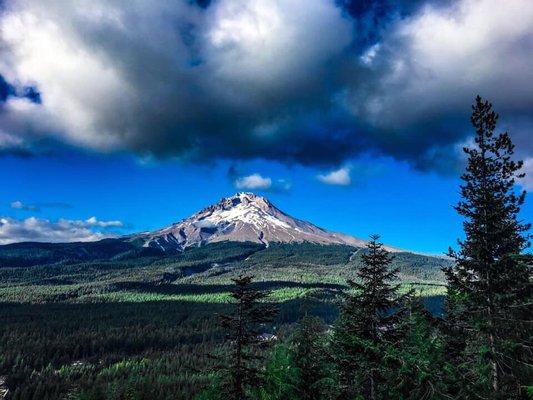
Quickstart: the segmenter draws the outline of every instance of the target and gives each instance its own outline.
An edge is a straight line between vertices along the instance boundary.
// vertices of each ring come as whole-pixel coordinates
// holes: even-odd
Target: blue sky
[[[237,191],[234,180],[228,173],[230,163],[221,161],[206,167],[170,161],[143,163],[131,156],[109,156],[67,153],[60,156],[27,158],[7,157],[0,159],[0,180],[12,183],[1,187],[1,198],[6,200],[0,206],[0,215],[21,219],[33,216],[50,219],[86,220],[93,216],[102,221],[120,220],[125,226],[99,229],[104,232],[125,233],[156,229],[177,221],[220,199]],[[375,232],[380,233],[385,241],[401,248],[436,254],[442,253],[461,236],[461,221],[452,208],[458,199],[458,181],[457,177],[415,171],[405,163],[396,162],[387,157],[351,163],[352,184],[345,186],[323,184],[317,179],[318,169],[298,166],[287,167],[283,164],[260,161],[242,163],[238,166],[244,173],[259,173],[274,180],[283,179],[291,183],[290,190],[253,190],[271,199],[280,209],[293,216],[311,221],[319,226],[364,238]],[[40,208],[25,210],[10,207],[13,201]],[[530,201],[523,210],[524,218],[531,219],[533,209]]]
[[[378,231],[393,246],[431,253],[441,253],[461,235],[461,222],[451,207],[458,199],[459,174],[464,165],[461,148],[473,142],[469,121],[470,106],[478,93],[492,102],[501,116],[498,129],[509,130],[516,145],[516,158],[524,160],[526,176],[520,187],[533,192],[533,73],[530,56],[533,52],[533,4],[528,0],[374,0],[307,0],[303,8],[301,0],[158,0],[94,0],[89,7],[78,2],[0,0],[0,244],[26,240],[95,240],[108,235],[160,228],[239,190],[251,190],[267,196],[284,211],[323,227],[363,237]],[[524,220],[532,221],[531,201],[523,209]]]

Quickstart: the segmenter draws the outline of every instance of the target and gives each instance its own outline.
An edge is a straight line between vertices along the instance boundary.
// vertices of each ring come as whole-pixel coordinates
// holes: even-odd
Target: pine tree
[[[374,400],[382,397],[386,389],[380,385],[385,381],[382,373],[387,346],[398,340],[396,326],[401,299],[398,293],[398,285],[394,285],[390,282],[397,278],[398,269],[390,269],[393,258],[383,247],[379,241],[379,236],[373,235],[362,258],[362,264],[358,270],[357,275],[359,282],[348,281],[350,290],[341,306],[340,316],[335,327],[333,341],[335,359],[339,376],[340,399],[352,399],[359,393],[365,398]]]
[[[254,398],[261,400],[300,400],[297,390],[297,384],[299,379],[298,375],[299,371],[294,362],[291,351],[285,342],[274,347],[264,371],[264,382]]]
[[[483,383],[483,375],[487,377],[487,396],[494,398],[517,398],[521,392],[518,377],[518,365],[528,361],[523,358],[531,350],[521,337],[531,332],[531,324],[521,320],[531,317],[531,259],[521,254],[529,245],[529,225],[520,221],[519,212],[525,198],[525,192],[515,193],[515,178],[523,177],[520,172],[523,162],[513,160],[514,146],[507,133],[495,134],[498,116],[493,110],[491,104],[477,96],[470,121],[476,130],[475,145],[464,149],[468,159],[466,171],[462,176],[463,183],[460,188],[462,199],[454,209],[465,218],[463,225],[466,238],[459,242],[459,252],[450,249],[449,254],[455,261],[454,267],[445,270],[449,290],[454,298],[453,316],[458,333],[466,336],[464,357],[470,371],[478,372],[469,380]],[[473,388],[479,393],[480,388]]]
[[[323,321],[318,317],[309,315],[305,315],[299,322],[291,341],[291,351],[293,360],[298,371],[298,378],[296,384],[296,389],[301,400],[317,400],[327,398],[327,391],[332,385],[332,380],[328,372],[328,362],[326,350],[325,335],[326,327]]]
[[[243,400],[248,398],[248,388],[255,387],[260,380],[258,361],[262,358],[258,350],[263,342],[260,337],[259,325],[269,322],[275,317],[277,310],[273,306],[260,302],[267,297],[268,293],[257,290],[251,286],[253,277],[241,275],[233,280],[235,287],[230,295],[236,301],[234,310],[232,314],[224,315],[220,317],[222,327],[227,330],[226,341],[230,346],[229,362],[227,368],[229,378],[223,388],[227,393],[226,399],[233,400]]]
[[[439,331],[440,320],[427,311],[420,296],[414,296],[407,302],[407,306],[398,325],[401,335],[400,345],[389,346],[389,361],[386,372],[388,392],[387,400],[449,399],[446,377],[446,363],[444,355],[444,344]]]
[[[464,398],[464,393],[466,386],[465,377],[461,370],[457,367],[464,364],[464,355],[466,347],[466,342],[465,325],[461,320],[461,316],[463,312],[463,307],[460,295],[451,287],[448,286],[443,309],[445,318],[441,320],[439,332],[443,342],[443,354],[445,363],[443,369],[443,379],[446,385],[446,392],[451,398],[458,399]]]

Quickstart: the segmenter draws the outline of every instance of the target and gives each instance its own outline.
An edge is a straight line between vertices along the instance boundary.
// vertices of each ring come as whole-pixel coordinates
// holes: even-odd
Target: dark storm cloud
[[[418,12],[420,8],[429,3],[433,6],[444,6],[449,4],[453,0],[434,0],[430,2],[426,0],[337,0],[337,4],[349,14],[353,18],[357,28],[357,36],[354,38],[358,46],[371,45],[380,41],[384,32],[391,23],[400,18],[406,18]]]
[[[460,145],[469,139],[468,116],[470,104],[477,93],[492,99],[527,157],[533,153],[527,133],[532,121],[533,77],[527,56],[533,52],[532,4],[526,0],[510,0],[503,5],[495,0],[427,1],[382,0],[378,1],[312,0],[305,2],[305,13],[300,0],[197,1],[93,1],[89,9],[83,2],[27,1],[8,2],[0,21],[3,37],[0,73],[10,82],[22,82],[24,97],[6,96],[0,118],[0,150],[13,142],[32,143],[43,137],[103,151],[132,151],[138,154],[202,161],[219,158],[238,159],[262,158],[306,165],[341,166],[343,161],[360,153],[375,152],[408,161],[417,168],[449,171],[460,159]],[[5,91],[0,80],[0,99]]]
[[[533,16],[533,6],[528,2],[510,1],[498,9],[493,1],[472,1],[464,0],[445,7],[441,4],[423,7],[411,17],[397,21],[381,41],[369,49],[362,58],[367,68],[357,69],[357,80],[365,83],[354,84],[346,100],[348,106],[360,119],[368,122],[377,134],[376,140],[384,151],[413,162],[417,166],[423,168],[441,167],[445,164],[455,164],[454,156],[461,153],[461,148],[471,133],[469,122],[470,106],[474,93],[490,99],[501,116],[500,129],[510,130],[514,140],[520,145],[518,151],[523,158],[533,155],[533,143],[530,139],[533,116],[533,71],[530,67],[529,55],[533,53],[533,29],[529,21]]]

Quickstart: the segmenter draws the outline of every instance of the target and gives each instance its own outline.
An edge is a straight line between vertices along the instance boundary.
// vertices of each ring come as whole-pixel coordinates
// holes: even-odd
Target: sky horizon
[[[508,131],[516,146],[516,159],[524,160],[525,177],[515,188],[529,192],[520,217],[525,221],[533,221],[533,202],[529,198],[533,189],[533,73],[530,57],[533,52],[533,4],[525,0],[454,0],[374,0],[310,0],[304,4],[296,0],[232,0],[94,1],[89,8],[80,2],[0,0],[0,181],[0,244],[31,240],[54,242],[88,240],[162,228],[236,192],[249,191],[268,197],[282,211],[327,229],[363,238],[378,232],[385,243],[404,249],[431,254],[442,254],[462,236],[462,221],[453,209],[459,198],[460,175],[465,163],[462,147],[473,144],[469,116],[476,94],[490,101],[500,116],[497,131]]]
[[[242,171],[269,171],[272,181],[283,179],[290,187],[263,187],[239,185],[234,175],[235,165],[207,165],[199,170],[197,165],[188,165],[167,161],[147,165],[134,158],[119,160],[114,156],[91,155],[79,156],[74,169],[72,156],[55,156],[54,161],[37,158],[27,159],[11,158],[11,167],[0,170],[0,179],[14,178],[20,182],[27,182],[23,187],[3,188],[4,197],[13,200],[0,205],[0,215],[20,222],[35,218],[35,226],[13,227],[14,233],[24,236],[34,234],[38,241],[65,241],[70,238],[96,241],[104,236],[94,236],[94,231],[106,236],[113,236],[155,230],[179,221],[207,206],[241,191],[252,192],[268,198],[279,208],[293,217],[305,220],[323,228],[365,239],[371,234],[378,233],[386,243],[399,248],[429,254],[442,255],[462,237],[462,220],[452,208],[459,199],[459,176],[442,176],[438,174],[413,171],[407,164],[384,158],[374,160],[374,168],[369,171],[367,162],[350,167],[350,185],[329,185],[322,183],[316,170],[311,168],[278,165],[257,161],[241,166]],[[533,215],[533,204],[527,196],[521,215],[524,220]],[[45,163],[49,176],[45,179],[31,181]],[[41,191],[44,184],[49,187],[48,194],[36,203],[34,193]],[[69,179],[70,185],[63,184],[67,168],[70,177],[77,176],[78,180]],[[77,187],[93,186],[90,196],[85,190],[77,190]],[[45,236],[51,231],[55,232],[53,237]],[[166,184],[171,178],[174,182],[172,186]],[[384,192],[384,181],[389,189]],[[96,159],[98,168],[93,167]],[[239,176],[253,176],[257,173]],[[5,164],[9,159],[1,160]]]

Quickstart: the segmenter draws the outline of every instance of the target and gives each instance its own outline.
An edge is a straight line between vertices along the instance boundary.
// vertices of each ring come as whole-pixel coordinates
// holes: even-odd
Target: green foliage
[[[245,400],[250,390],[257,387],[261,375],[258,364],[262,357],[258,349],[265,343],[261,338],[261,327],[273,320],[277,313],[276,307],[263,301],[269,296],[267,292],[260,291],[252,287],[252,276],[241,275],[233,280],[234,284],[231,293],[233,301],[232,313],[223,314],[219,317],[221,326],[226,332],[226,342],[230,350],[228,356],[221,358],[221,369],[226,372],[225,377],[227,377],[221,388],[228,398],[234,400]]]
[[[24,400],[39,398],[120,399],[133,398],[190,399],[217,382],[212,373],[217,364],[207,355],[214,352],[222,356],[229,349],[221,344],[223,334],[217,324],[216,314],[226,313],[233,278],[243,269],[256,276],[253,287],[271,292],[270,300],[281,306],[278,318],[266,331],[276,328],[280,332],[288,329],[306,313],[319,316],[330,324],[337,318],[336,299],[340,291],[346,288],[344,277],[349,278],[358,261],[350,257],[357,249],[345,246],[319,246],[307,244],[273,245],[268,248],[252,243],[216,243],[172,256],[130,256],[123,254],[111,260],[66,261],[43,265],[9,267],[5,265],[0,269],[0,379],[4,376],[13,399]],[[427,303],[439,313],[442,285],[420,280],[414,285],[428,294]],[[326,373],[318,387],[333,388],[333,377]],[[319,334],[320,354],[327,352],[326,336]],[[409,280],[402,290],[413,287]],[[286,346],[293,352],[292,343],[286,342]],[[326,364],[326,371],[333,371]]]
[[[394,400],[447,399],[448,395],[447,378],[446,374],[450,367],[445,362],[443,338],[439,330],[439,321],[425,309],[420,298],[413,298],[409,304],[408,309],[401,322],[402,338],[400,342],[387,348],[386,361],[383,365],[387,383],[387,399]]]
[[[300,399],[305,400],[324,400],[332,398],[336,390],[336,380],[333,372],[334,370],[331,358],[326,327],[323,321],[318,317],[306,314],[299,322],[290,341],[290,348],[295,368],[297,371],[295,387]]]
[[[188,394],[196,392],[196,387],[206,384],[206,379],[201,372],[213,366],[212,360],[201,356],[208,349],[218,346],[221,335],[214,318],[212,305],[170,302],[138,304],[83,304],[1,305],[0,319],[10,323],[0,325],[0,351],[4,356],[0,369],[0,375],[8,376],[7,383],[13,392],[14,399],[24,399],[43,398],[36,395],[45,391],[51,399],[57,399],[71,392],[79,394],[84,398],[98,398],[121,399],[126,390],[143,393],[146,398],[189,398]],[[161,393],[161,396],[150,397],[150,393]],[[97,394],[105,392],[106,398]]]
[[[299,372],[296,366],[291,352],[286,344],[281,344],[274,347],[264,372],[264,383],[257,391],[255,397],[259,400],[294,400],[301,398],[298,396],[297,387],[299,380]]]
[[[379,236],[373,235],[367,246],[367,252],[362,255],[362,266],[358,269],[357,274],[359,281],[347,281],[352,291],[346,294],[344,300],[341,304],[341,314],[334,329],[333,344],[333,354],[339,378],[340,399],[353,399],[357,394],[369,399],[385,398],[385,377],[382,369],[386,362],[386,349],[398,339],[397,334],[398,309],[401,305],[401,298],[398,292],[399,286],[392,284],[399,269],[391,269],[392,256],[384,249],[382,244],[378,242]]]
[[[466,172],[462,175],[461,200],[455,208],[464,219],[465,240],[459,242],[460,248],[458,252],[450,250],[450,255],[455,261],[454,267],[445,269],[452,300],[448,304],[454,326],[450,339],[462,335],[465,339],[462,351],[455,359],[456,365],[465,372],[467,386],[471,396],[482,396],[486,398],[518,398],[522,396],[521,383],[523,376],[522,370],[530,364],[532,358],[531,343],[531,303],[533,292],[531,281],[532,256],[520,254],[529,246],[529,225],[519,220],[519,212],[525,198],[525,191],[517,194],[514,187],[516,178],[524,177],[520,173],[523,162],[513,160],[514,146],[508,133],[495,134],[498,115],[492,110],[492,105],[478,96],[470,119],[476,131],[474,146],[463,149],[468,157]]]
[[[78,262],[86,260],[109,259],[123,253],[130,252],[136,248],[132,243],[119,239],[106,239],[96,242],[58,243],[34,243],[30,242],[9,244],[9,245],[0,246],[0,267],[25,267],[35,265]],[[134,255],[139,256],[140,252]]]

